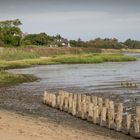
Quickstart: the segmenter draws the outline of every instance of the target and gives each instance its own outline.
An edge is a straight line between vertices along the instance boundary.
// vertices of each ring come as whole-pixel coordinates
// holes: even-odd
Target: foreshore
[[[98,140],[127,140],[134,140],[136,139],[118,132],[114,132],[113,130],[109,130],[85,121],[74,117],[64,112],[62,112],[56,109],[51,108],[43,104],[42,102],[43,92],[39,89],[35,91],[34,90],[30,90],[26,87],[18,86],[14,87],[0,88],[0,110],[1,108],[0,114],[1,120],[0,118],[1,129],[0,134],[1,140],[13,140],[18,139],[23,140],[27,139],[28,140],[34,139],[35,140],[43,140],[47,139],[52,140],[57,140],[55,139],[61,140],[65,139],[70,140],[93,140],[91,139]],[[42,94],[39,95],[38,93],[42,93]]]

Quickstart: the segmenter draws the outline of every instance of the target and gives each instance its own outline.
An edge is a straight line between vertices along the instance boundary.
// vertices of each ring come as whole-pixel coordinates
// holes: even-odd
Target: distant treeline
[[[19,26],[22,25],[21,21],[18,19],[14,20],[0,21],[0,46],[3,47],[9,47],[32,46],[37,46],[56,47],[90,47],[95,48],[114,49],[128,48],[133,49],[140,49],[140,41],[134,40],[129,39],[124,42],[120,42],[115,38],[112,39],[106,38],[105,39],[97,38],[93,40],[87,41],[83,41],[80,39],[76,40],[72,40],[68,41],[69,40],[65,39],[59,35],[54,36],[50,36],[45,33],[33,34],[24,34],[21,30]]]

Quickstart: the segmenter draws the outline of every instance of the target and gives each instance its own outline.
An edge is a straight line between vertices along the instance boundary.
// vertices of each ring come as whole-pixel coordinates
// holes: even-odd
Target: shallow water
[[[32,74],[36,76],[41,79],[38,82],[28,83],[28,85],[41,86],[39,87],[46,88],[82,88],[90,90],[105,89],[105,88],[110,89],[114,88],[121,87],[121,82],[132,82],[137,83],[137,86],[140,82],[140,61],[137,61],[133,62],[110,63],[94,64],[85,64],[57,65],[51,65],[39,66],[23,69],[19,69],[9,70],[10,72],[24,74]],[[140,54],[136,56],[139,58]]]

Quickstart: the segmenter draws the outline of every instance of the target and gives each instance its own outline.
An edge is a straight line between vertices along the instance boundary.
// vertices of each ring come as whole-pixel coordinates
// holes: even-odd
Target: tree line
[[[33,34],[24,34],[20,28],[20,27],[22,24],[20,20],[18,19],[14,19],[16,20],[12,20],[0,21],[0,46],[5,47],[10,47],[31,46],[29,45],[44,46],[48,47],[52,44],[57,44],[59,48],[63,46],[60,44],[60,40],[64,39],[59,35],[54,36],[50,36],[45,33]],[[113,49],[129,48],[132,49],[140,49],[140,41],[129,39],[124,42],[120,42],[115,38],[109,39],[111,38],[106,38],[104,39],[100,38],[96,38],[96,39],[88,41],[82,41],[81,39],[75,40],[70,40],[69,42],[71,47],[92,47],[96,48]]]

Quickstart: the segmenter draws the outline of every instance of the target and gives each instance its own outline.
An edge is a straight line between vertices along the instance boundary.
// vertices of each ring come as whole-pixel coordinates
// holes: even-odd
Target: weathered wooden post
[[[121,131],[122,127],[122,122],[123,116],[122,118],[123,112],[123,105],[124,104],[120,103],[119,102],[118,107],[116,119],[116,129],[117,131]]]
[[[87,113],[87,106],[86,99],[86,95],[82,95],[81,109],[81,117],[82,119],[86,119]]]
[[[99,120],[101,117],[101,113],[103,105],[103,100],[100,96],[97,101],[98,101],[99,113]]]
[[[88,115],[87,119],[88,121],[92,121],[93,115],[93,104],[92,101],[89,105],[88,110]]]
[[[50,92],[49,97],[49,104],[52,108],[52,94]]]
[[[108,114],[109,105],[109,101],[110,101],[107,97],[105,100],[104,106],[105,106],[107,110],[107,114]],[[108,117],[109,116],[107,116],[107,117]]]
[[[129,134],[130,132],[132,120],[132,115],[128,113],[126,113],[125,117],[123,121],[125,121],[123,123],[123,127],[122,132],[125,134]]]
[[[113,129],[114,129],[114,118],[115,114],[114,109],[114,102],[113,101],[109,101],[109,105],[108,114],[108,128]]]
[[[77,112],[77,94],[74,94],[72,104],[72,115],[75,116],[76,116]]]
[[[63,110],[64,106],[64,92],[60,90],[59,92],[60,98],[60,110]]]
[[[56,102],[57,104],[56,100],[57,101],[56,99],[56,95],[54,94],[50,95],[52,96],[52,107],[55,108],[56,108],[56,104],[57,106]]]
[[[134,133],[135,134],[131,133],[134,137],[139,138],[140,138],[140,106],[137,106],[136,109],[136,114],[134,122]]]
[[[44,93],[43,99],[43,103],[46,104],[47,104],[47,96],[48,94],[46,90]]]
[[[106,107],[102,107],[101,111],[100,122],[100,126],[106,126],[107,124],[106,120],[107,116],[107,108]]]
[[[77,102],[78,100],[77,109],[77,117],[80,117],[81,115],[81,107],[82,95],[80,94],[76,95],[79,97],[77,97],[78,99]]]
[[[99,122],[99,108],[96,104],[96,106],[93,106],[93,115],[92,119],[94,124],[98,124]]]
[[[89,105],[91,102],[91,96],[87,95],[86,98],[86,102],[87,106],[86,104],[87,108],[86,111],[87,109],[87,115],[89,110]]]
[[[48,104],[49,93],[46,91],[45,97],[46,95],[45,100],[45,104],[49,105]]]
[[[67,113],[68,109],[68,103],[69,93],[67,92],[63,92],[65,93],[64,104],[64,111],[66,111]]]
[[[69,93],[68,104],[68,113],[72,113],[72,109],[73,101],[73,93]]]
[[[98,99],[98,104],[99,108],[102,108],[103,104],[103,100],[100,96]]]
[[[130,131],[132,119],[132,115],[131,114],[127,114],[126,119],[126,123],[127,135]]]
[[[105,106],[108,110],[109,106],[109,99],[107,97],[105,100]]]
[[[47,97],[48,95],[47,100],[47,105],[50,105],[50,93],[48,93]]]
[[[61,95],[57,94],[56,101],[57,99],[57,103],[56,108],[59,109],[60,109],[60,99]]]
[[[92,99],[93,105],[96,106],[97,106],[97,96],[93,96],[91,97]]]

